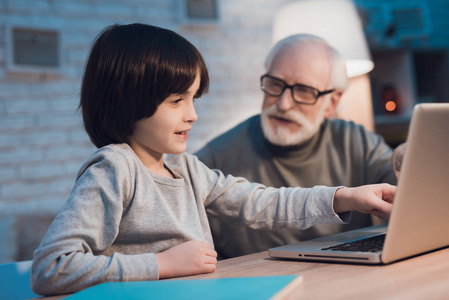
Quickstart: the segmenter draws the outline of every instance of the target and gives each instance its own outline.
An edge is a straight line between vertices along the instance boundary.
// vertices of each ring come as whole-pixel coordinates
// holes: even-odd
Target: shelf
[[[448,55],[447,50],[435,49],[372,49],[372,55],[375,66],[374,70],[370,74],[372,93],[375,129],[376,133],[382,135],[387,143],[394,147],[405,141],[407,136],[408,128],[413,109],[416,103],[425,102],[449,102],[449,86]],[[395,99],[398,109],[398,114],[390,115],[385,113],[384,105],[391,99]]]

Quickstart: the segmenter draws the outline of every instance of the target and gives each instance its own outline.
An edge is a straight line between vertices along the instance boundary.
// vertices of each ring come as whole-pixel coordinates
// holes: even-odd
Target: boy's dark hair
[[[112,143],[125,143],[133,133],[135,122],[153,115],[160,104],[171,94],[185,93],[193,83],[198,72],[201,80],[199,89],[196,96],[199,97],[207,91],[209,83],[207,67],[199,51],[183,37],[172,31],[154,26],[142,24],[130,24],[128,25],[113,25],[102,31],[93,44],[85,69],[82,82],[80,106],[83,116],[84,126],[93,144],[99,148]]]

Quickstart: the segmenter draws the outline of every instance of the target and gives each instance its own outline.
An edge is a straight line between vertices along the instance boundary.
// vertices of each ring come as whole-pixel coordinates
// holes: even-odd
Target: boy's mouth
[[[184,140],[187,140],[188,136],[188,131],[190,130],[185,130],[187,131],[179,131],[175,132],[175,136],[176,135],[180,138]]]

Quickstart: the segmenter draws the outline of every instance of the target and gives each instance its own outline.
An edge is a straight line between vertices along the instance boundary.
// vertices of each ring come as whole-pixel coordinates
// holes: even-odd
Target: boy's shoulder
[[[119,155],[127,157],[132,156],[134,153],[132,149],[129,145],[125,143],[120,143],[122,144],[110,144],[98,149],[95,153],[104,153],[104,155]]]
[[[108,165],[113,168],[120,168],[126,165],[128,168],[133,166],[136,161],[137,157],[129,145],[125,144],[111,144],[97,149],[83,165],[80,170],[79,173],[83,172],[92,165],[99,164]]]
[[[91,159],[100,158],[110,160],[112,161],[117,160],[121,160],[132,161],[136,159],[137,157],[136,155],[129,145],[125,143],[121,144],[110,144],[105,146],[98,149],[92,154]]]

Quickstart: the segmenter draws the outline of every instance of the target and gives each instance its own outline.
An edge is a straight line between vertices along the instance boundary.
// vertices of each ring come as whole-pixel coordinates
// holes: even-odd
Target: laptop
[[[388,224],[368,227],[293,244],[281,246],[269,249],[269,256],[276,258],[336,262],[349,262],[363,264],[386,264],[449,246],[449,103],[423,103],[415,106],[409,128],[406,151],[404,155],[391,215]]]

